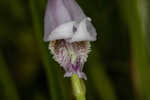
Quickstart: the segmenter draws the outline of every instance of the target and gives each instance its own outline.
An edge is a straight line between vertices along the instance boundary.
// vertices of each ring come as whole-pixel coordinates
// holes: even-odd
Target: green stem
[[[39,10],[40,4],[38,4],[37,0],[30,0],[30,6],[32,17],[33,25],[35,32],[35,36],[37,43],[39,47],[38,47],[40,52],[41,58],[43,64],[45,69],[46,75],[48,82],[49,93],[50,99],[55,100],[60,100],[61,94],[62,94],[60,90],[61,90],[60,87],[60,83],[59,85],[58,78],[57,69],[53,66],[51,65],[54,65],[51,59],[49,59],[49,53],[47,51],[47,47],[46,47],[44,42],[43,41],[42,32],[43,34],[42,26],[43,26],[42,22],[43,18],[42,20],[40,9]]]
[[[93,84],[94,88],[97,88],[97,91],[99,95],[100,95],[102,100],[117,100],[117,95],[116,97],[115,89],[112,83],[112,82],[105,71],[104,67],[105,67],[101,62],[100,60],[99,62],[100,56],[101,55],[97,49],[95,48],[93,48],[93,52],[91,54],[92,57],[89,57],[88,65],[91,66],[95,65],[94,66],[94,68],[89,67],[89,79],[91,76],[91,84]],[[94,61],[92,60],[93,56],[95,58]],[[95,57],[95,53],[97,54]]]
[[[77,74],[73,74],[75,75],[72,75],[71,80],[74,94],[77,100],[86,100],[86,99],[85,95],[86,91],[85,85],[82,79],[79,78]]]
[[[0,69],[0,81],[1,85],[0,83],[1,88],[0,91],[1,91],[5,94],[3,96],[2,94],[2,98],[4,96],[5,99],[8,100],[11,98],[11,100],[19,100],[19,96],[18,95],[17,90],[13,81],[9,72],[7,68],[7,66],[0,52],[0,66],[1,64]]]
[[[145,22],[148,22],[147,10],[146,6],[147,2],[146,1],[148,0],[124,0],[119,3],[119,4],[121,8],[122,15],[124,15],[124,17],[123,17],[125,21],[128,25],[129,30],[130,34],[131,44],[132,62],[134,70],[134,76],[133,80],[135,81],[136,93],[138,93],[139,97],[138,95],[137,100],[150,100],[150,82],[150,78],[148,77],[150,72],[149,69],[149,61],[148,46],[150,45],[146,43],[148,43],[147,39],[148,35],[146,27],[147,23]]]

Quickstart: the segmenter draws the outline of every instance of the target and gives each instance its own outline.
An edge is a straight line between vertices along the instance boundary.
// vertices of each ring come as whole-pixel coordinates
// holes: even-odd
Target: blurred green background
[[[92,50],[85,65],[84,70],[89,80],[85,81],[86,87],[86,94],[87,100],[150,100],[150,81],[149,74],[150,76],[149,55],[149,27],[150,23],[148,17],[149,17],[150,1],[148,0],[77,0],[77,1],[83,9],[87,15],[93,19],[93,23],[96,28],[98,35],[96,42],[92,43]],[[48,44],[43,42],[43,23],[46,4],[47,0],[0,0],[0,100],[75,100],[72,91],[70,79],[63,77],[64,72],[62,68],[53,60],[51,55],[48,49]]]

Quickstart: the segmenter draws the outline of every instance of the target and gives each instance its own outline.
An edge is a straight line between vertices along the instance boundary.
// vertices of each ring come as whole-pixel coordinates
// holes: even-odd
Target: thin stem
[[[71,80],[74,94],[76,98],[76,100],[86,100],[86,99],[85,95],[86,91],[85,85],[82,79],[79,78],[77,74],[73,74],[75,75],[72,75]]]
[[[104,66],[101,62],[100,60],[99,62],[100,57],[100,53],[98,52],[96,48],[93,48],[93,53],[92,51],[91,56],[95,56],[94,57],[95,58],[93,62],[92,57],[89,57],[88,65],[91,66],[95,65],[94,66],[94,68],[89,67],[89,72],[88,72],[90,76],[88,77],[91,77],[91,82],[97,90],[98,94],[101,95],[102,100],[117,100],[117,95],[116,97],[115,89],[112,83],[112,82],[105,71]],[[97,54],[96,57],[94,54],[96,53]]]
[[[11,97],[11,100],[19,100],[19,96],[18,95],[17,90],[13,81],[9,72],[7,68],[7,66],[1,54],[0,55],[0,66],[1,64],[0,69],[0,82],[2,87],[1,90],[4,94],[4,97],[7,97],[5,99],[9,100]]]
[[[129,31],[130,32],[131,46],[132,65],[134,69],[134,76],[133,80],[135,81],[136,90],[139,96],[138,95],[137,100],[150,100],[150,82],[150,78],[148,77],[150,72],[149,69],[149,61],[148,46],[150,45],[146,43],[148,43],[147,38],[146,22],[148,22],[147,18],[146,17],[147,13],[147,9],[145,4],[147,4],[146,0],[124,0],[119,3],[121,10],[123,16],[125,17],[123,17],[125,21],[128,25]]]
[[[42,27],[43,23],[42,25],[42,20],[43,20],[41,16],[41,12],[40,11],[38,2],[35,0],[30,0],[30,7],[33,21],[32,19],[32,21],[35,32],[35,37],[40,50],[38,51],[40,51],[41,59],[45,69],[46,75],[48,81],[49,93],[50,99],[55,100],[60,100],[61,94],[62,94],[60,90],[60,86],[58,81],[58,77],[57,70],[54,66],[51,65],[54,65],[51,59],[49,59],[49,53],[47,51],[47,47],[46,47],[44,42],[43,41],[42,33],[43,33]]]

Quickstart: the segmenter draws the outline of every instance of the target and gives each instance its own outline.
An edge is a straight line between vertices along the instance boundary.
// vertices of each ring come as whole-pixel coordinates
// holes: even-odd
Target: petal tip
[[[87,78],[85,74],[86,73],[81,72],[77,72],[79,73],[75,73],[77,74],[79,78],[81,78],[85,80],[87,80]],[[74,74],[71,72],[66,72],[64,75],[64,77],[70,77]]]

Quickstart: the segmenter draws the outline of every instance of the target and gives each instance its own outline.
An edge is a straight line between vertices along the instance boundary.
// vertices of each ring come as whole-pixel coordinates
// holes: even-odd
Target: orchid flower
[[[81,78],[87,79],[85,74],[82,72],[84,64],[85,63],[88,56],[88,54],[90,50],[90,41],[95,41],[96,39],[96,35],[97,35],[96,31],[94,27],[91,23],[91,19],[85,15],[81,8],[80,7],[75,0],[48,0],[45,17],[44,36],[44,41],[49,42],[49,48],[51,51],[55,60],[63,67],[66,73],[65,73],[64,77],[70,77],[74,74],[76,74]]]

